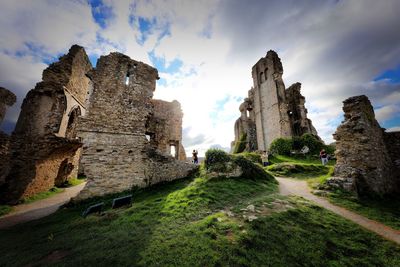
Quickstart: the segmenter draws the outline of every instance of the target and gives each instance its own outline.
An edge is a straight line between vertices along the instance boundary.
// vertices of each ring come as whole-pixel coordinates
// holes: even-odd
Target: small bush
[[[319,140],[314,136],[312,134],[306,133],[307,134],[303,134],[300,139],[302,144],[302,146],[306,146],[310,149],[310,153],[313,154],[319,154],[320,151],[324,146],[323,142]]]
[[[257,163],[262,164],[262,159],[260,154],[259,153],[251,152],[245,152],[238,154],[238,155],[242,156],[248,160],[254,163]]]
[[[226,171],[226,163],[228,163],[231,159],[230,155],[224,151],[219,149],[208,149],[205,155],[205,166],[207,170],[219,171],[222,172]]]
[[[260,166],[247,159],[243,156],[242,155],[238,155],[233,158],[233,162],[239,166],[240,166],[243,172],[242,176],[243,178],[252,179],[258,179],[262,178],[271,180],[275,179],[269,174]]]
[[[292,138],[293,142],[292,146],[293,150],[297,150],[297,151],[301,150],[304,146],[302,142],[301,137],[295,136]]]
[[[241,135],[239,139],[235,144],[233,151],[233,154],[235,154],[243,152],[245,150],[247,142],[247,134],[245,133]]]
[[[276,138],[271,144],[269,149],[272,154],[289,155],[290,155],[290,151],[292,150],[293,142],[291,138]]]
[[[324,148],[327,154],[332,155],[330,156],[334,156],[336,147],[333,145],[325,145]]]

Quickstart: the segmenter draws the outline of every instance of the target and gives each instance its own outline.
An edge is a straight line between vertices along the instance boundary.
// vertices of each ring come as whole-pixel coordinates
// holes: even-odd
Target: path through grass
[[[400,248],[393,244],[327,211],[301,199],[281,197],[277,193],[277,182],[272,179],[217,178],[211,179],[202,176],[195,179],[187,179],[136,191],[132,207],[115,210],[110,210],[112,196],[100,199],[106,203],[107,209],[103,216],[93,216],[83,219],[80,215],[89,202],[76,206],[65,208],[46,218],[37,221],[0,231],[0,266],[24,266],[30,264],[69,266],[263,266],[267,265],[278,266],[400,266]],[[256,219],[248,221],[250,212]]]

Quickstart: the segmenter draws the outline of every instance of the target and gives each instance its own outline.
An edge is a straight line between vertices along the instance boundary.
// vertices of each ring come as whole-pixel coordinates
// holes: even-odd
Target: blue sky
[[[100,55],[117,51],[156,67],[160,76],[154,97],[170,101],[176,99],[181,103],[184,114],[183,131],[186,150],[198,149],[201,155],[208,147],[220,147],[228,149],[233,138],[233,124],[240,114],[238,107],[252,85],[251,67],[271,49],[277,51],[283,62],[285,86],[289,87],[293,82],[301,82],[309,115],[322,138],[328,143],[333,141],[332,134],[342,119],[342,101],[351,96],[364,94],[369,97],[375,108],[376,116],[381,125],[389,130],[400,130],[400,34],[398,30],[400,19],[396,11],[400,10],[400,1],[394,0],[377,1],[371,0],[324,1],[302,0],[273,1],[209,0],[190,1],[170,0],[148,0],[128,1],[98,0],[52,1],[48,0],[26,1],[4,0],[0,12],[0,85],[17,93],[18,102],[8,110],[2,129],[11,132],[18,117],[20,106],[25,95],[41,78],[41,73],[46,66],[68,51],[69,47],[75,43],[84,46],[94,66]]]

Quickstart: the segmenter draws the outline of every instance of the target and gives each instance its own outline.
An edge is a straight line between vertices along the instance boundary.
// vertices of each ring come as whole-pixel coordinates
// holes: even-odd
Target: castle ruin
[[[9,167],[8,163],[10,159],[9,147],[10,141],[10,136],[0,130],[0,183],[0,187],[5,183],[5,177],[9,171]],[[0,126],[5,116],[7,107],[13,105],[16,101],[16,96],[10,91],[4,87],[0,87]]]
[[[350,97],[343,102],[344,120],[334,135],[336,142],[336,151],[335,153],[337,160],[334,172],[335,177],[328,180],[328,184],[334,187],[340,187],[349,191],[354,191],[361,196],[370,194],[381,195],[394,194],[400,192],[400,132],[385,132],[376,120],[373,108],[369,100],[364,94],[360,96]]]
[[[235,123],[235,139],[232,143],[232,147],[238,142],[243,135],[246,135],[246,151],[262,150],[261,151],[267,150],[273,140],[280,137],[287,137],[300,136],[306,133],[312,134],[319,139],[316,129],[313,126],[311,120],[307,118],[307,110],[305,107],[305,98],[300,94],[301,83],[295,83],[286,89],[282,78],[283,72],[283,67],[281,61],[276,52],[270,50],[265,57],[261,58],[252,68],[253,87],[248,92],[248,96],[239,107],[241,114],[240,118]]]
[[[78,175],[78,171],[84,172],[89,180],[78,198],[79,199],[130,189],[134,186],[146,186],[162,181],[185,177],[196,167],[191,164],[184,162],[186,158],[182,144],[182,113],[179,102],[168,102],[151,99],[155,88],[155,82],[158,77],[157,70],[143,63],[135,61],[120,53],[114,53],[100,58],[94,70],[84,49],[75,44],[59,61],[50,65],[43,73],[43,78],[27,95],[23,102],[15,129],[11,136],[2,133],[1,144],[2,151],[0,161],[3,166],[0,179],[0,202],[15,204],[21,199],[63,184],[69,179]],[[0,105],[1,116],[4,116],[4,104],[11,105],[11,100]],[[176,157],[169,156],[171,147],[175,147]]]
[[[80,119],[78,127],[78,134],[83,143],[82,165],[88,180],[87,184],[77,197],[78,200],[91,197],[128,190],[135,186],[145,187],[163,181],[167,181],[186,177],[195,169],[195,165],[182,161],[186,159],[182,143],[182,113],[179,102],[175,101],[171,103],[152,99],[158,77],[158,73],[156,69],[146,64],[131,59],[127,56],[119,53],[112,53],[106,56],[101,56],[95,68],[87,74],[93,82],[93,86],[88,113]],[[174,145],[176,154],[173,158],[169,152]]]

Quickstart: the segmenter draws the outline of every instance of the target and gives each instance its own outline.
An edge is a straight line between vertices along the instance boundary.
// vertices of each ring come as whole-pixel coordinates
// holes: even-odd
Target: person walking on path
[[[325,150],[323,148],[320,152],[320,158],[322,162],[322,165],[326,165],[328,162],[328,156]]]
[[[197,150],[193,150],[192,154],[193,162],[194,164],[198,164],[198,151]]]

